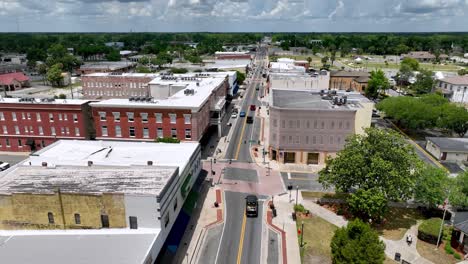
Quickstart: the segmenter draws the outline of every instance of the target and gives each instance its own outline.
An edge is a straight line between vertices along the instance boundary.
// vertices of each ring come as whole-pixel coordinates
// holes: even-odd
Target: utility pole
[[[296,207],[298,204],[298,191],[299,187],[297,184],[296,189]]]
[[[445,217],[447,209],[448,201],[448,197],[446,200],[445,198],[444,205],[444,211],[443,216],[440,227],[438,238],[435,250],[439,249],[438,248],[441,237],[442,232],[443,228],[444,220],[445,222]]]
[[[301,238],[300,247],[303,247],[304,245],[303,241],[304,231],[304,224],[302,220],[301,227]]]
[[[66,229],[66,223],[64,210],[62,197],[61,193],[60,188],[57,188],[58,195],[60,206],[62,218],[62,222],[63,222],[64,229]]]

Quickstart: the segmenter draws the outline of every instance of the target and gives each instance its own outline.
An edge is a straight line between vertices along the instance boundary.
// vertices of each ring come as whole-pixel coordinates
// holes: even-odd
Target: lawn
[[[402,239],[407,230],[412,226],[416,224],[418,220],[423,220],[424,218],[420,212],[416,209],[400,208],[396,208],[392,207],[394,208],[389,208],[389,211],[386,217],[384,224],[375,226],[375,228],[379,233],[379,234],[388,239],[394,240],[398,240]]]
[[[418,240],[416,245],[418,253],[425,258],[437,264],[450,264],[459,262],[462,260],[456,260],[452,255],[446,254],[445,250],[443,245],[439,246],[438,250],[435,250],[435,245],[433,244],[428,243],[421,240]]]
[[[303,221],[304,223],[304,238],[305,246],[301,250],[301,255],[302,263],[331,263],[331,250],[330,246],[331,240],[337,227],[317,216],[313,216],[310,218],[298,219],[297,224],[299,230]],[[298,236],[299,242],[300,244],[300,236]]]
[[[339,199],[346,199],[348,195],[349,194],[343,193],[325,192],[318,192],[306,191],[302,191],[301,193],[303,198],[320,198]]]

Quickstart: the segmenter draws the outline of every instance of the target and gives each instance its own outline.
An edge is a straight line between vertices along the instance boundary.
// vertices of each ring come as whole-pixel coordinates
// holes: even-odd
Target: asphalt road
[[[299,190],[315,191],[322,192],[331,192],[335,189],[324,189],[322,185],[318,181],[319,176],[318,173],[298,173],[292,172],[294,173],[281,172],[281,176],[285,185],[285,188],[287,188],[287,185],[292,185],[295,190],[298,185]]]
[[[259,217],[255,218],[251,217],[244,219],[245,213],[245,197],[249,194],[243,193],[229,192],[225,192],[226,210],[224,228],[216,260],[216,264],[221,264],[242,263],[246,264],[255,263],[260,263],[263,216],[263,202],[259,202]],[[238,249],[242,246],[242,250]]]
[[[11,166],[12,166],[28,158],[29,156],[29,152],[28,154],[22,155],[0,155],[0,161],[9,163],[10,165]]]

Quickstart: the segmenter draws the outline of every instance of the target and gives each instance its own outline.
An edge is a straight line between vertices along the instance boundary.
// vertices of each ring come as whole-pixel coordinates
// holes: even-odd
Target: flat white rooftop
[[[182,171],[199,146],[198,142],[183,142],[175,144],[165,143],[139,142],[107,141],[75,140],[59,140],[53,144],[31,155],[29,159],[26,160],[21,164],[28,165],[30,161],[32,166],[41,166],[43,162],[47,162],[49,166],[88,166],[88,161],[92,161],[93,165],[110,166],[146,166],[148,161],[153,161],[153,166],[173,166],[178,167]]]
[[[101,229],[99,230],[43,230],[9,231],[0,231],[0,254],[2,263],[19,264],[39,263],[60,264],[66,263],[71,264],[105,263],[122,264],[134,263],[143,264],[153,245],[161,229]]]
[[[47,104],[68,105],[81,105],[90,102],[90,100],[72,99],[57,99],[49,98],[51,99],[45,98],[5,98],[0,96],[0,104],[16,103],[27,104]]]
[[[115,74],[106,72],[100,73],[101,72],[97,73],[93,73],[82,75],[82,77],[110,77],[117,78],[122,77],[120,78],[135,77],[144,77],[155,78],[161,75],[158,73],[127,73]]]
[[[158,99],[154,99],[149,102],[130,101],[129,99],[111,99],[93,103],[90,105],[98,107],[126,107],[130,106],[138,108],[163,108],[165,107],[173,109],[179,108],[182,109],[188,109],[186,108],[196,109],[200,108],[209,98],[212,93],[222,84],[226,77],[219,76],[203,78],[193,77],[189,80],[183,79],[192,77],[168,76],[158,76],[149,83],[150,89],[160,89],[160,87],[173,87],[179,90],[167,98]],[[185,94],[186,89],[193,89],[194,93],[192,94]]]

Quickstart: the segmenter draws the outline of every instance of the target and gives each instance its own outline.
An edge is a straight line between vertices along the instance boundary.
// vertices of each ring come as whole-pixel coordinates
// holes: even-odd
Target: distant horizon
[[[192,34],[200,33],[229,34],[467,34],[468,31],[340,31],[280,31],[212,31],[48,31],[27,31],[21,32],[9,31],[0,31],[0,34],[140,34],[153,33],[160,34],[158,33],[181,34],[187,33]]]

